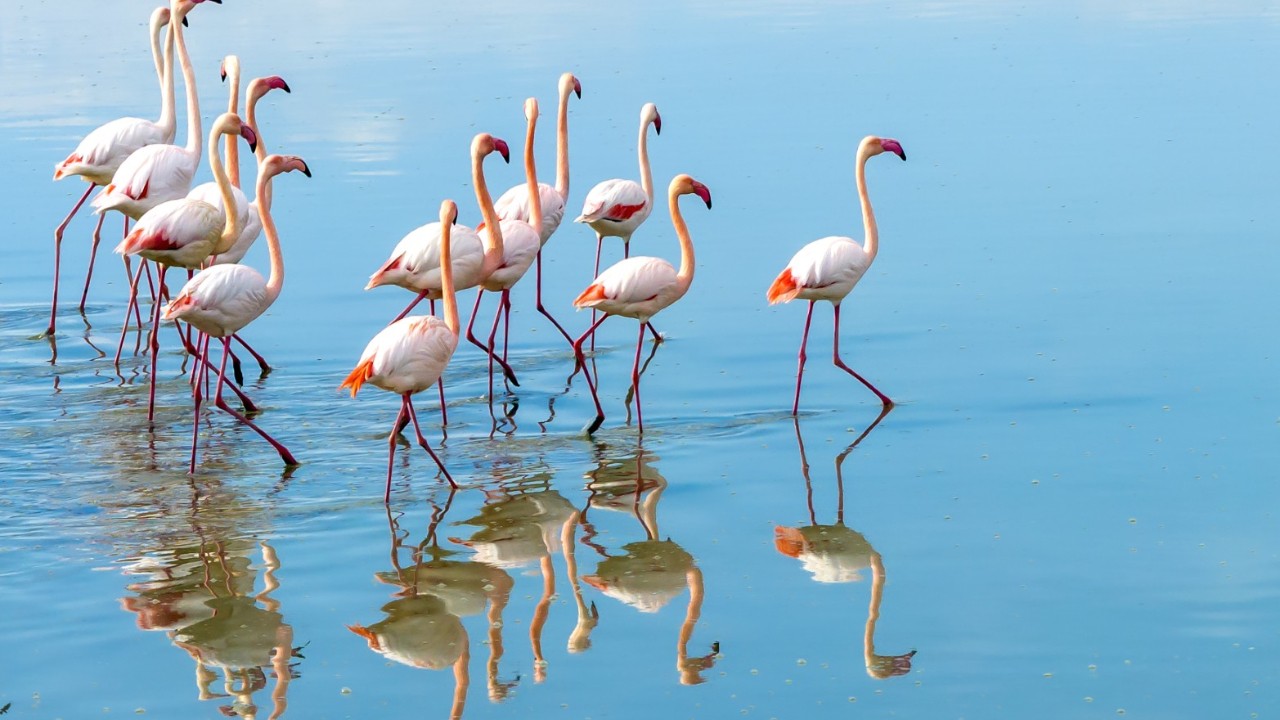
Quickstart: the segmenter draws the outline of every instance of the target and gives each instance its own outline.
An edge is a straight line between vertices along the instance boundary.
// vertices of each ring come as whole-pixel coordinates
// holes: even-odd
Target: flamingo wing
[[[584,201],[582,213],[575,221],[589,223],[601,220],[616,222],[625,222],[640,214],[647,214],[650,202],[641,185],[631,180],[614,179],[601,182],[591,189]]]
[[[370,278],[365,290],[384,285],[394,285],[420,292],[441,289],[440,222],[432,222],[414,229],[396,245],[389,258]],[[470,228],[462,225],[454,225],[451,230],[451,250],[456,289],[460,290],[473,286],[478,280],[484,250],[478,234]]]
[[[123,254],[136,254],[166,265],[192,268],[197,267],[208,255],[220,235],[225,222],[223,212],[207,203],[184,198],[161,203],[143,215],[130,233],[116,248],[116,252]]]
[[[186,283],[165,309],[164,316],[165,320],[182,320],[213,337],[223,337],[234,334],[260,316],[269,306],[266,281],[258,271],[248,266],[233,264],[215,266],[202,271]]]
[[[540,242],[544,245],[562,222],[565,210],[565,200],[553,186],[540,182],[539,187],[542,215],[542,226],[540,230]],[[508,189],[495,203],[495,209],[499,218],[509,220],[518,220],[529,222],[531,215],[529,201],[528,184],[521,184]]]
[[[399,394],[417,392],[434,384],[440,377],[452,356],[458,341],[457,335],[441,320],[433,316],[423,315],[406,317],[384,328],[367,345],[356,368],[340,387],[351,387],[353,396],[365,382]]]
[[[500,220],[503,242],[503,257],[501,265],[481,283],[486,290],[499,290],[512,287],[524,276],[535,260],[541,247],[539,233],[525,221]],[[481,232],[488,234],[488,228],[483,228]]]
[[[637,256],[616,263],[602,272],[574,303],[576,308],[595,307],[606,312],[625,315],[626,306],[653,301],[677,285],[677,271],[669,262],[662,258]]]
[[[128,156],[144,146],[168,142],[170,138],[166,136],[165,131],[152,121],[133,117],[115,119],[96,128],[83,138],[71,155],[56,167],[54,180],[72,174],[85,175],[91,179],[100,178],[108,181]]]
[[[851,238],[838,236],[829,236],[814,241],[801,248],[792,258],[771,289],[769,295],[771,302],[782,302],[797,297],[804,299],[822,299],[836,301],[844,298],[859,281],[870,265],[870,259],[858,243]]]
[[[163,202],[185,196],[189,189],[198,163],[198,158],[187,152],[184,148],[172,145],[147,145],[127,157],[113,176],[112,182],[91,202],[98,212],[114,209],[141,208],[140,214]]]

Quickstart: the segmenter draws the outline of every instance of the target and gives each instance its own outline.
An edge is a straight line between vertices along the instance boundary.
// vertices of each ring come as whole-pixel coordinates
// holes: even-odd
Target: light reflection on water
[[[182,718],[211,706],[297,717],[374,717],[411,708],[436,716],[676,717],[897,715],[915,717],[1232,717],[1276,707],[1276,497],[1274,281],[1278,139],[1262,119],[1275,116],[1275,66],[1277,9],[1263,3],[1122,2],[1033,7],[1020,3],[659,3],[592,12],[574,3],[355,6],[347,0],[199,7],[188,31],[206,115],[226,101],[213,69],[227,51],[241,55],[247,77],[278,72],[295,88],[259,109],[274,150],[306,156],[317,178],[276,192],[289,278],[279,303],[245,333],[277,368],[249,385],[262,419],[305,463],[285,474],[272,451],[218,416],[201,441],[202,472],[183,473],[191,421],[180,354],[162,357],[160,431],[145,434],[145,360],[110,366],[124,303],[120,262],[103,251],[85,319],[65,307],[54,365],[39,332],[47,318],[50,229],[83,189],[49,181],[50,169],[91,126],[125,113],[153,117],[158,105],[144,34],[150,1],[120,3],[0,4],[0,143],[11,179],[0,259],[0,548],[0,703],[16,717],[83,717],[106,710]],[[478,130],[519,140],[523,97],[549,98],[564,69],[580,76],[585,95],[570,105],[572,211],[598,179],[635,176],[635,112],[647,100],[661,107],[665,130],[649,144],[657,182],[688,171],[713,188],[715,209],[690,220],[700,266],[691,294],[658,319],[669,336],[645,371],[646,435],[641,443],[623,419],[635,326],[606,323],[598,351],[608,423],[593,441],[577,434],[592,410],[581,382],[565,390],[570,357],[517,287],[511,356],[523,386],[490,414],[479,353],[463,348],[449,374],[451,427],[426,429],[464,488],[451,494],[416,447],[397,452],[390,511],[380,502],[393,397],[344,398],[335,389],[374,330],[407,301],[403,293],[358,290],[397,239],[454,196],[474,224],[465,145]],[[858,230],[852,151],[867,132],[901,138],[911,161],[868,171],[883,243],[878,262],[846,304],[842,354],[901,404],[888,415],[825,359],[830,309],[818,308],[801,418],[787,416],[803,308],[765,306],[763,289],[803,241]],[[589,280],[591,232],[567,222],[547,246],[548,304],[560,310]],[[64,242],[64,298],[87,263],[88,218],[77,219]],[[636,237],[635,252],[675,257],[674,235],[661,208]],[[494,188],[519,182],[519,165],[494,169]],[[545,126],[538,167],[554,167]],[[555,313],[577,330],[587,318]],[[266,268],[261,247],[246,262]]]

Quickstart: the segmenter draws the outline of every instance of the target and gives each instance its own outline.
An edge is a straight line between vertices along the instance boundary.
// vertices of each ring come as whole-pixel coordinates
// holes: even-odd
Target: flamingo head
[[[868,136],[863,140],[862,144],[867,147],[868,157],[886,152],[890,152],[899,156],[902,160],[906,160],[905,152],[898,140],[890,138],[882,138],[875,136]]]
[[[230,75],[233,79],[239,78],[240,69],[239,58],[235,55],[228,55],[221,61],[220,68],[220,73],[221,79],[224,83]]]
[[[526,120],[531,122],[535,121],[539,113],[539,108],[537,98],[531,97],[525,100],[524,109]]]
[[[458,216],[458,209],[456,203],[452,200],[447,199],[442,202],[440,213],[440,221],[442,226],[450,226],[456,224]]]
[[[709,188],[705,185],[686,174],[682,174],[675,177],[672,181],[669,192],[676,195],[687,194],[694,194],[703,200],[709,210],[712,206],[712,202]]]
[[[247,122],[239,121],[238,134],[248,143],[251,152],[256,151],[258,140],[256,132]]]
[[[561,97],[566,96],[571,90],[580,100],[582,92],[580,81],[571,73],[567,72],[561,75],[559,86]]]
[[[642,125],[653,124],[656,133],[660,135],[661,131],[661,118],[655,104],[651,103],[646,103],[641,110],[641,121]]]
[[[247,103],[255,103],[270,91],[276,89],[282,90],[291,94],[291,90],[285,80],[279,76],[264,77],[254,78],[249,84],[247,92]]]
[[[288,172],[299,171],[308,177],[313,177],[309,167],[303,159],[297,156],[273,154],[263,160],[261,166],[261,173],[265,176],[272,176]]]
[[[472,151],[474,157],[482,157],[493,152],[499,152],[506,162],[510,163],[510,154],[509,147],[506,142],[487,133],[479,133],[473,138]]]

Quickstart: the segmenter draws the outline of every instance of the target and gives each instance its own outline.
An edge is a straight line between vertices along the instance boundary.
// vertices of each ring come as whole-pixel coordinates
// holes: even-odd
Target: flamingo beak
[[[882,146],[885,151],[892,152],[900,157],[904,162],[906,159],[905,151],[897,140],[891,139],[884,139],[882,142]]]
[[[505,162],[510,163],[510,153],[508,144],[504,141],[496,138],[494,138],[495,149],[501,154]]]
[[[654,125],[656,133],[659,135],[661,134],[662,121],[660,116],[655,116]]]
[[[580,81],[575,77],[574,80],[574,91],[577,97],[580,99],[582,94],[581,85]]]
[[[189,22],[186,16],[185,15],[182,19],[182,25],[185,27],[189,27]]]
[[[276,76],[271,76],[271,77],[265,79],[269,88],[282,90],[287,93],[291,93],[291,89],[282,77]]]
[[[303,173],[303,174],[309,178],[312,177],[312,173],[309,168],[306,162],[300,158],[296,158],[297,164],[301,166],[297,169],[300,169]]]
[[[709,188],[699,183],[694,185],[694,191],[705,203],[708,209],[712,209],[712,200]]]
[[[242,124],[240,133],[249,145],[251,152],[255,152],[256,150],[258,140],[257,135],[253,128],[247,124]]]

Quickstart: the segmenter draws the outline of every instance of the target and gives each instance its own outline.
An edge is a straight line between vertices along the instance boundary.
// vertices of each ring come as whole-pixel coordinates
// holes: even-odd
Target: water
[[[67,235],[56,364],[45,339],[52,228],[83,189],[73,181],[49,184],[50,169],[92,126],[121,115],[157,112],[144,29],[150,2],[0,5],[0,143],[9,175],[0,279],[0,631],[0,702],[14,718],[145,713],[154,717],[272,716],[667,717],[1265,717],[1280,704],[1277,641],[1277,363],[1274,304],[1277,139],[1265,119],[1274,116],[1277,9],[1263,2],[1074,4],[1045,8],[1007,3],[649,3],[601,11],[570,3],[478,4],[442,11],[421,3],[202,6],[188,31],[206,119],[226,102],[213,70],[224,53],[239,53],[247,76],[282,74],[295,92],[270,95],[258,109],[271,150],[305,156],[316,176],[277,179],[275,209],[289,268],[284,295],[246,334],[277,368],[248,387],[265,411],[257,418],[305,463],[284,474],[272,449],[218,415],[201,438],[201,471],[185,474],[191,416],[180,354],[162,356],[158,432],[145,432],[146,362],[127,353],[118,375],[110,360],[123,311],[123,273],[110,250],[120,225],[110,218],[85,320],[74,311],[92,223],[79,217]],[[654,321],[667,335],[644,376],[645,440],[624,423],[635,323],[615,318],[602,327],[598,364],[608,420],[593,441],[579,435],[592,410],[581,380],[564,391],[571,355],[518,286],[511,338],[520,409],[495,429],[478,352],[463,348],[450,371],[451,427],[440,454],[464,487],[451,495],[416,447],[397,453],[391,511],[380,501],[395,398],[368,390],[355,402],[335,390],[371,335],[409,299],[398,289],[359,290],[396,241],[453,196],[474,225],[466,145],[479,130],[522,144],[521,100],[536,93],[550,116],[556,77],[567,69],[581,77],[584,98],[570,103],[572,213],[598,179],[635,176],[635,123],[641,103],[655,101],[665,124],[649,144],[657,186],[686,171],[711,187],[716,206],[683,205],[700,259],[691,294]],[[763,291],[797,247],[823,234],[861,234],[851,175],[856,141],[869,132],[901,139],[910,160],[873,158],[867,173],[883,241],[877,262],[845,305],[842,354],[900,404],[846,453],[880,411],[872,395],[830,365],[830,308],[817,308],[799,424],[788,416],[803,306],[766,306]],[[547,305],[575,331],[586,327],[568,303],[589,281],[592,233],[567,222],[547,246]],[[633,241],[638,254],[678,255],[662,203]],[[495,190],[520,182],[519,166],[488,165]],[[430,392],[418,401],[433,444],[441,439]],[[540,170],[553,174],[550,123],[539,133]],[[801,537],[819,550],[794,558]],[[246,262],[266,268],[260,246]]]

